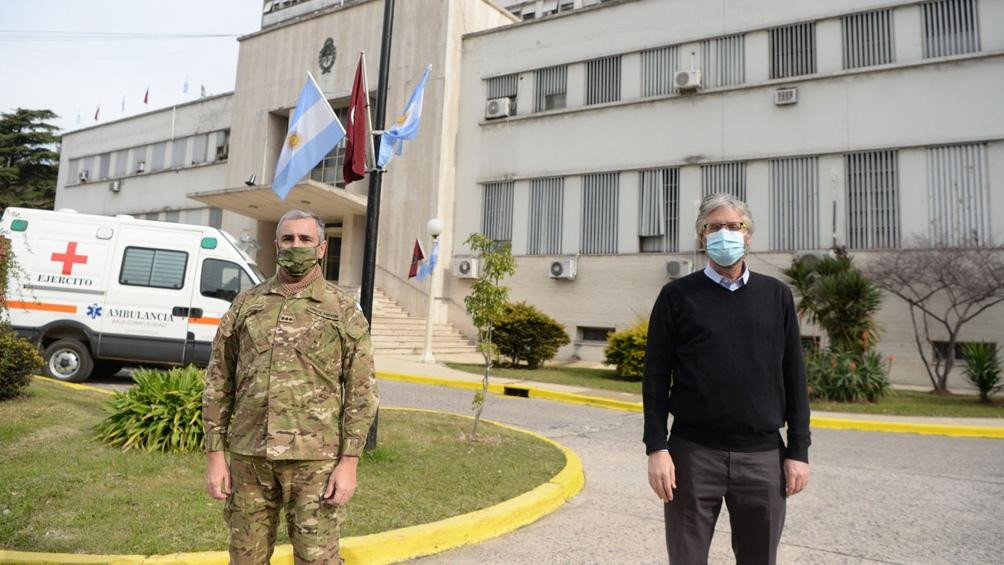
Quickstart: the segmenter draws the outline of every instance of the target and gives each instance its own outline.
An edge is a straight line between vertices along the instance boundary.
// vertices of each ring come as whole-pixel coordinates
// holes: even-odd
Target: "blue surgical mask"
[[[711,260],[723,267],[728,267],[733,265],[745,255],[745,239],[743,231],[731,231],[724,228],[706,236],[706,251]]]

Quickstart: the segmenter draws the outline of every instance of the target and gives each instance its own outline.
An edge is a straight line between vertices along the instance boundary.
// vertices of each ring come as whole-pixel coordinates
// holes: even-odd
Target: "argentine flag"
[[[431,70],[430,64],[425,71],[410,97],[403,112],[392,127],[384,132],[381,136],[378,161],[377,162],[378,167],[383,168],[391,159],[394,154],[401,155],[404,140],[411,140],[416,137],[420,119],[426,83]]]
[[[292,188],[314,168],[347,134],[312,76],[308,70],[307,81],[302,90],[289,127],[282,150],[276,165],[276,174],[272,189],[283,201]]]

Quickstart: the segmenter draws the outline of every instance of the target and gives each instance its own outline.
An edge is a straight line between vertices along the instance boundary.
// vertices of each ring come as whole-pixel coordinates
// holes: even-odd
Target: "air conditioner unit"
[[[512,100],[508,97],[503,97],[487,100],[485,115],[486,119],[495,119],[511,116]]]
[[[478,277],[479,271],[479,259],[474,257],[458,257],[453,260],[452,269],[453,275],[458,278],[474,279]]]
[[[577,264],[576,258],[572,257],[561,258],[551,261],[549,265],[549,278],[560,279],[574,280],[576,276]]]
[[[78,173],[78,180],[83,183],[88,181],[89,175],[89,174],[88,170],[83,170]]]
[[[677,71],[674,76],[674,86],[680,91],[696,90],[701,87],[701,71],[698,69]]]
[[[774,104],[779,106],[782,105],[787,105],[796,104],[798,100],[798,92],[797,87],[788,87],[786,88],[780,88],[774,91]]]
[[[110,191],[118,193],[121,189],[121,181],[119,180],[114,180],[110,182],[109,183],[108,187]]]
[[[679,278],[691,273],[692,269],[692,262],[689,260],[671,260],[666,262],[666,272],[669,277],[674,278]]]
[[[141,173],[145,172],[145,161],[138,161],[136,165],[136,173]]]

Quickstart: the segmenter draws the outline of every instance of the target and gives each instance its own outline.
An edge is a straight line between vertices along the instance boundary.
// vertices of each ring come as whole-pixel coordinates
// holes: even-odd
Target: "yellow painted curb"
[[[58,384],[72,389],[96,392],[108,395],[114,395],[115,391],[104,389],[90,385],[84,385],[86,384],[68,382],[40,375],[33,375],[33,378],[40,380]]]
[[[936,424],[836,418],[811,416],[810,425],[816,428],[895,433],[904,433],[988,439],[1004,439],[1004,427]],[[642,412],[642,403],[618,400],[557,391],[519,384],[505,385],[492,383],[489,387],[490,392],[497,394],[505,394],[505,388],[525,390],[527,397],[551,400],[625,411]],[[479,383],[446,378],[389,373],[377,371],[377,377],[413,383],[468,389],[481,389]]]
[[[584,488],[585,477],[580,458],[571,450],[545,436],[513,426],[489,420],[482,421],[522,433],[555,446],[565,456],[565,466],[547,482],[523,494],[490,507],[439,521],[363,536],[348,537],[341,540],[341,555],[347,564],[386,564],[435,553],[499,536],[531,523],[554,511]],[[207,565],[226,565],[229,561],[228,552],[218,551],[149,556],[135,555],[86,555],[7,551],[0,549],[0,563],[16,565],[132,565],[136,564]],[[276,547],[270,561],[272,565],[289,565],[293,563],[292,547],[288,544]],[[446,414],[473,420],[470,416],[433,410],[388,407],[381,409]],[[95,389],[93,387],[44,378],[49,381],[81,389]]]

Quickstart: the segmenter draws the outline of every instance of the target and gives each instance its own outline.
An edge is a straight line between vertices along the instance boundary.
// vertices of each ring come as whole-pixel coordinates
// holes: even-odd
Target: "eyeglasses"
[[[719,231],[724,228],[730,231],[739,231],[747,229],[749,227],[743,222],[727,222],[723,223],[706,223],[703,227],[705,232],[710,233]]]

